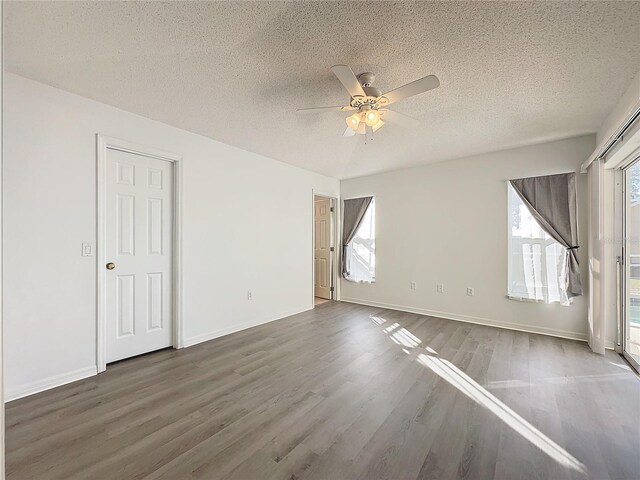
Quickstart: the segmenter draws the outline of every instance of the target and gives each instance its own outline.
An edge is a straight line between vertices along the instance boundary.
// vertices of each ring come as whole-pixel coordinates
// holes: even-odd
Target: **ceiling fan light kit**
[[[357,133],[365,136],[365,143],[367,139],[367,131],[372,134],[385,125],[384,117],[387,122],[408,125],[416,125],[418,121],[410,117],[385,108],[391,104],[412,96],[437,88],[441,84],[435,75],[430,75],[383,94],[372,85],[375,80],[375,75],[370,72],[362,73],[356,77],[351,68],[345,65],[336,65],[330,68],[349,93],[351,97],[349,105],[343,106],[307,108],[297,110],[298,113],[345,112],[356,111],[344,119],[348,127],[343,136],[352,136]]]
[[[370,109],[364,114],[365,122],[368,126],[372,127],[377,124],[380,120],[380,114],[377,110],[373,109]]]
[[[346,121],[348,127],[354,129],[352,130],[357,130],[359,125],[361,121],[361,117],[359,113],[355,113],[345,118],[345,122]]]

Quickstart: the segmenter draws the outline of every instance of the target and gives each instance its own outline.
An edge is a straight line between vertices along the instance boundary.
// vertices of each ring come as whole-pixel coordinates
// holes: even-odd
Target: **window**
[[[375,199],[373,199],[370,204],[363,218],[363,220],[356,234],[350,243],[348,244],[346,253],[349,260],[349,275],[348,280],[359,282],[364,282],[371,283],[375,282]]]
[[[566,293],[559,283],[565,278],[565,249],[542,229],[539,224],[531,214],[512,186],[508,183],[509,234],[508,285],[508,297],[514,299],[536,301],[548,303],[557,302],[564,304],[569,303]]]

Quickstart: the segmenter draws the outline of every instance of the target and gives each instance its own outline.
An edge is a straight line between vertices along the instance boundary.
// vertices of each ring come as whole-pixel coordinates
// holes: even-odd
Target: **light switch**
[[[82,256],[83,256],[87,257],[94,256],[95,249],[95,245],[91,243],[82,243]]]

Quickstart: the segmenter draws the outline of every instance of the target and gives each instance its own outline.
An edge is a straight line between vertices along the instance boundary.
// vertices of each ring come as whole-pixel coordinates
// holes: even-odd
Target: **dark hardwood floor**
[[[9,403],[6,409],[7,479],[13,479],[346,479],[439,479],[640,479],[640,381],[616,354],[594,355],[584,343],[351,304],[328,302],[310,311],[182,350],[166,350],[113,365],[102,375]]]

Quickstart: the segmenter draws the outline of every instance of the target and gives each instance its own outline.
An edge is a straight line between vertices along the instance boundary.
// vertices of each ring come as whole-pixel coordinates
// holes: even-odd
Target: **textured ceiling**
[[[418,2],[182,2],[160,3],[108,2],[5,2],[5,59],[9,71],[236,146],[315,171],[342,178],[400,168],[596,131],[640,67],[640,2]],[[341,112],[304,117],[295,114],[296,108],[346,104],[348,96],[329,68],[344,62],[357,73],[370,70],[378,76],[375,85],[384,92],[430,73],[440,77],[440,88],[394,105],[394,109],[419,119],[422,125],[412,131],[388,124],[377,133],[375,141],[364,146],[362,136],[342,138],[345,126]]]

